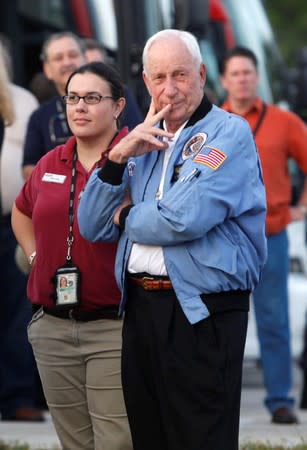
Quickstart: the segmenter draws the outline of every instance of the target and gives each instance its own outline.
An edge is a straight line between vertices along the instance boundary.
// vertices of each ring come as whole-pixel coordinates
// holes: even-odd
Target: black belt
[[[77,321],[84,322],[92,321],[102,319],[117,320],[119,319],[118,312],[118,306],[114,305],[110,305],[103,308],[90,311],[78,310],[70,309],[66,310],[54,309],[56,308],[43,307],[43,311],[47,314],[58,318],[65,319],[72,319]]]

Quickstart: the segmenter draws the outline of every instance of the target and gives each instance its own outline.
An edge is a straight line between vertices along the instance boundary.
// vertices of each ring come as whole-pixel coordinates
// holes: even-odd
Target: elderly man
[[[125,310],[123,335],[122,374],[124,394],[132,435],[134,450],[237,450],[243,353],[245,343],[250,293],[257,284],[266,256],[265,221],[265,194],[258,157],[251,132],[246,122],[212,105],[204,94],[206,72],[196,39],[189,33],[177,30],[164,30],[149,38],[143,51],[144,81],[153,100],[146,119],[110,151],[104,168],[93,173],[81,198],[78,215],[81,233],[89,240],[119,240],[116,267],[117,280],[122,292],[120,314]]]

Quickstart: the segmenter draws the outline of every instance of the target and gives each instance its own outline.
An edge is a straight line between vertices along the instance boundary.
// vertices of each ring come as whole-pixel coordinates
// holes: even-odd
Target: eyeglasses
[[[111,96],[104,96],[97,94],[88,94],[84,96],[79,96],[76,94],[69,94],[62,97],[62,98],[65,104],[74,105],[79,103],[80,99],[83,99],[86,104],[92,104],[90,105],[96,104],[105,99],[115,99]]]

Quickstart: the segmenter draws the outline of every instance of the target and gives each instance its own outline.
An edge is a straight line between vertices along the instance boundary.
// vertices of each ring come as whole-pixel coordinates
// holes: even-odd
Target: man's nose
[[[73,62],[74,64],[75,58],[69,55],[64,55],[63,60],[63,64],[66,65],[72,65]]]
[[[171,78],[169,78],[165,80],[165,84],[164,91],[166,95],[170,96],[174,96],[177,92],[177,86],[176,81]]]

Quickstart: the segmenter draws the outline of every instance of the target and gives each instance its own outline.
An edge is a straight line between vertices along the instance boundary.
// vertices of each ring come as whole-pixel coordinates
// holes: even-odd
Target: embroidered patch
[[[197,155],[194,159],[193,162],[200,163],[206,165],[214,170],[215,170],[223,164],[227,157],[227,155],[220,150],[212,147],[206,146]]]
[[[197,154],[201,149],[205,143],[208,137],[206,133],[198,133],[192,137],[185,145],[182,152],[182,159],[185,160]]]
[[[131,176],[132,178],[136,164],[134,161],[129,161],[127,166],[128,170],[128,174],[130,178]]]

